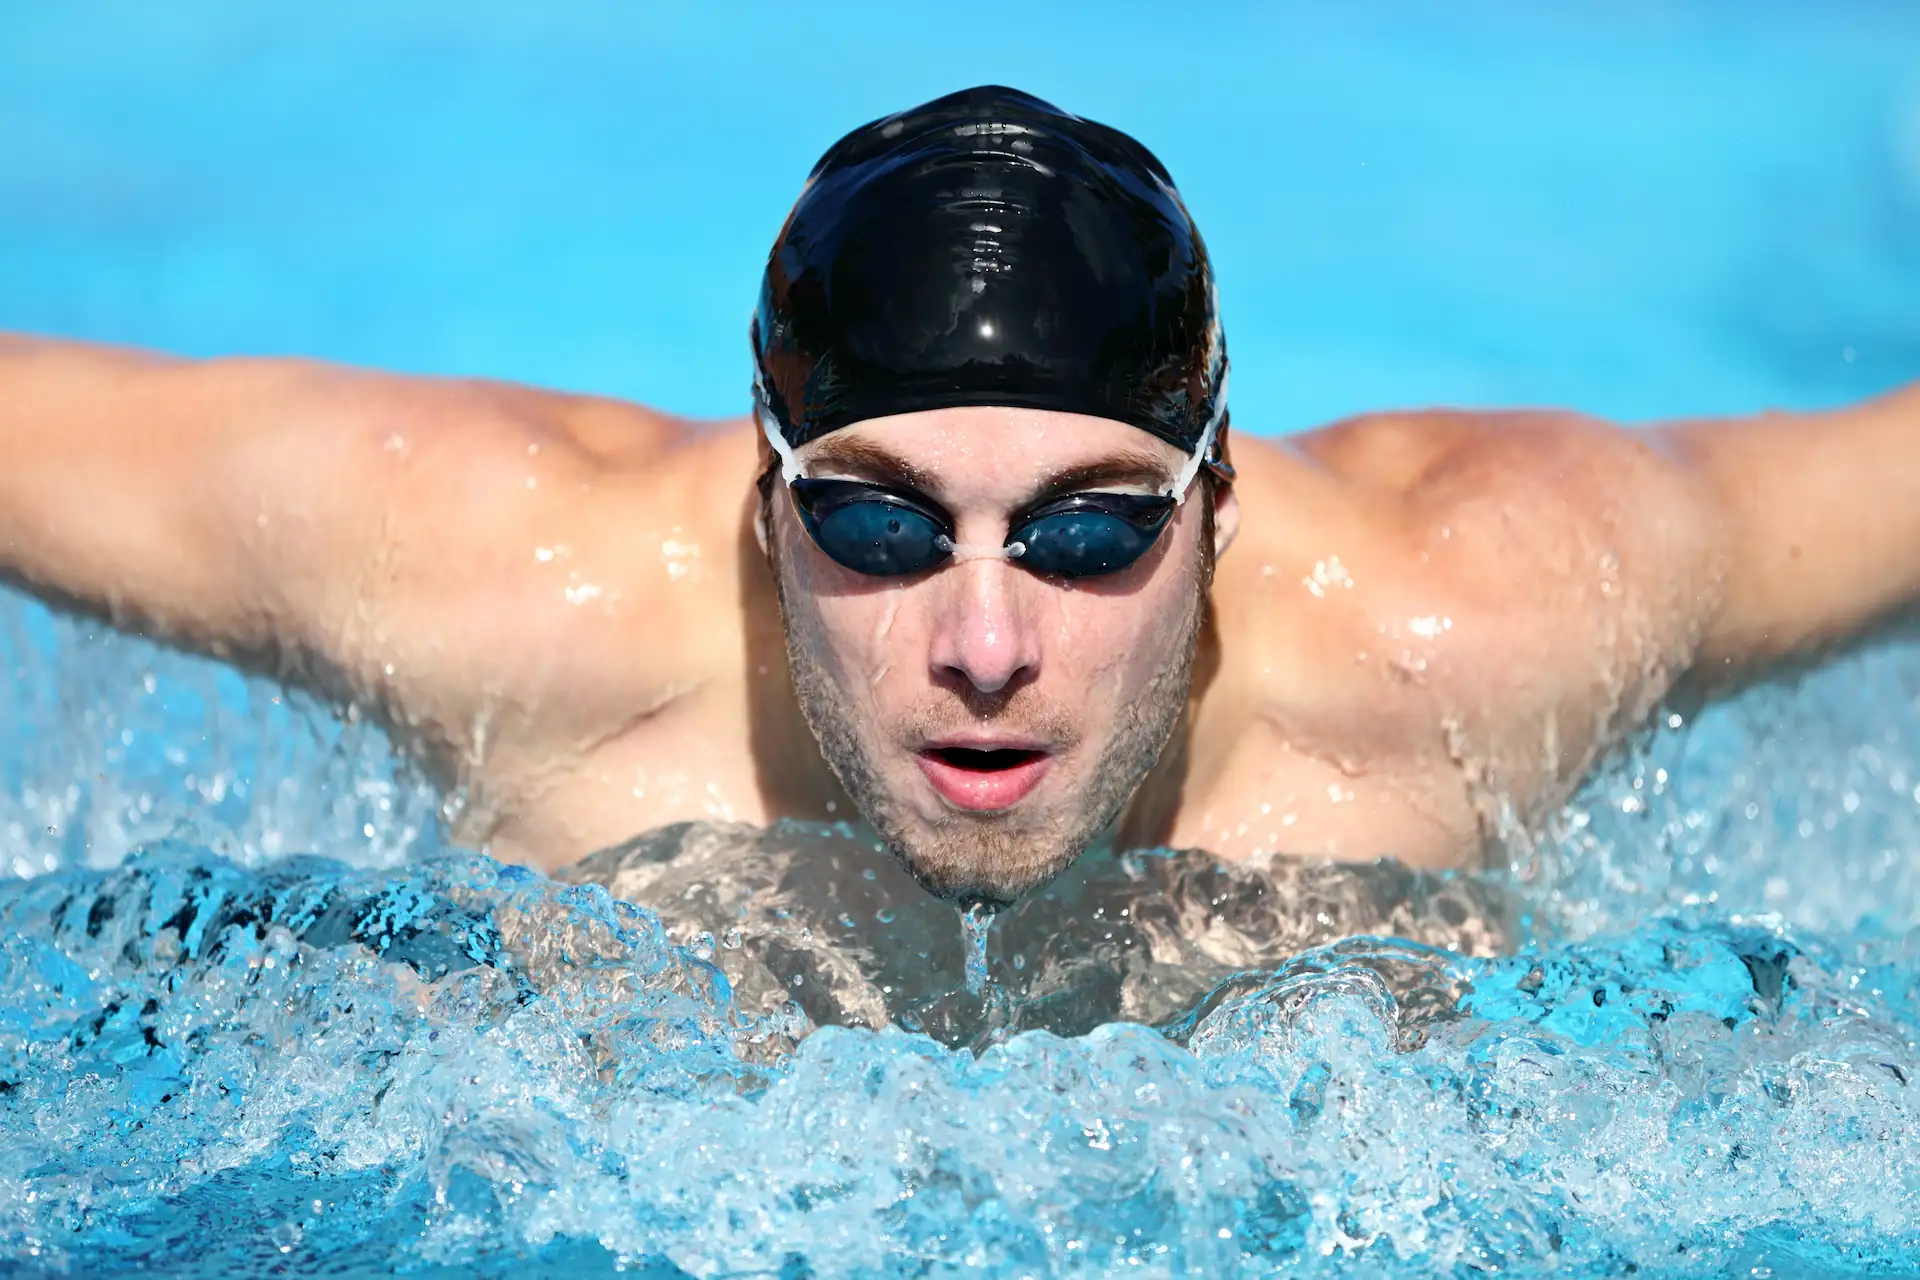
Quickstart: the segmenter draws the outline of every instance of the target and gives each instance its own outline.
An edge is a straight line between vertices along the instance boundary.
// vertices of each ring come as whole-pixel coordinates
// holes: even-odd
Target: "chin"
[[[1007,821],[1008,814],[984,818],[944,822],[909,833],[880,832],[892,851],[917,882],[934,895],[964,904],[979,902],[1001,908],[1051,880],[1072,865],[1091,840],[1063,840],[1058,824]]]
[[[1072,856],[1016,868],[985,868],[965,863],[953,864],[935,860],[918,859],[902,855],[902,862],[918,883],[932,895],[966,906],[978,903],[997,910],[1011,905],[1025,894],[1041,887],[1072,865],[1076,858]]]

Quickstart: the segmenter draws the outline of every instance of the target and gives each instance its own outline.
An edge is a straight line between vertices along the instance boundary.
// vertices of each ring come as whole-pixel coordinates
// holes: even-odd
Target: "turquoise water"
[[[434,798],[370,731],[275,689],[0,597],[0,1164],[0,1272],[188,1274],[1062,1275],[1877,1275],[1919,1270],[1920,646],[1896,637],[1636,742],[1509,868],[1438,882],[1387,869],[1226,872],[1189,853],[1097,858],[993,928],[974,990],[959,921],[844,829],[701,829],[657,835],[591,870],[644,907],[447,847]],[[1920,375],[1920,11],[1906,6],[1414,6],[911,10],[572,6],[561,18],[490,5],[338,6],[296,16],[191,5],[52,8],[0,2],[0,325],[206,353],[272,350],[612,391],[698,415],[738,411],[756,262],[813,156],[848,124],[971,81],[1006,79],[1138,132],[1179,175],[1218,259],[1236,360],[1236,423],[1279,431],[1380,404],[1553,402],[1627,418],[1840,402]]]

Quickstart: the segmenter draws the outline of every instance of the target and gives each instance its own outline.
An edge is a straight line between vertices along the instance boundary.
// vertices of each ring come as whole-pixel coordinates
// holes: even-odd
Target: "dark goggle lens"
[[[831,559],[852,571],[871,576],[904,576],[922,572],[945,560],[950,554],[947,529],[936,517],[894,494],[855,482],[798,479],[792,485],[796,508],[809,535]]]
[[[1152,546],[1164,528],[1174,505],[1172,498],[1098,494],[1074,497],[1066,509],[1039,513],[1014,532],[1014,539],[1025,547],[1016,562],[1033,571],[1050,576],[1070,578],[1097,576],[1118,572],[1133,564]]]

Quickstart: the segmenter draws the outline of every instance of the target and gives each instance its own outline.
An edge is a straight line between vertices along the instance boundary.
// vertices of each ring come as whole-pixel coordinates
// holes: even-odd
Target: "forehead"
[[[1019,496],[1069,473],[1085,472],[1101,481],[1165,485],[1177,475],[1186,458],[1179,449],[1135,426],[1109,419],[1049,410],[969,406],[916,412],[866,420],[835,431],[798,449],[796,457],[810,474],[841,473],[868,479],[906,479],[935,496]]]

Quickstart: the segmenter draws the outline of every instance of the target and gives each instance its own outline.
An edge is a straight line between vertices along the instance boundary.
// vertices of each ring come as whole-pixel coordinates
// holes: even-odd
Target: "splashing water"
[[[989,932],[994,921],[994,910],[982,904],[974,902],[962,912],[962,923],[965,942],[965,990],[972,996],[982,996],[989,981],[987,944]]]
[[[0,765],[0,1052],[0,1256],[9,1270],[217,1275],[295,1273],[595,1274],[1236,1274],[1858,1275],[1908,1271],[1920,1255],[1920,1166],[1915,1166],[1920,974],[1920,648],[1891,646],[1648,737],[1572,804],[1523,879],[1424,876],[1393,865],[1228,867],[1195,852],[1101,853],[991,919],[930,899],[857,827],[683,825],[647,834],[552,878],[443,846],[432,797],[368,732],[210,667],[3,604]]]

